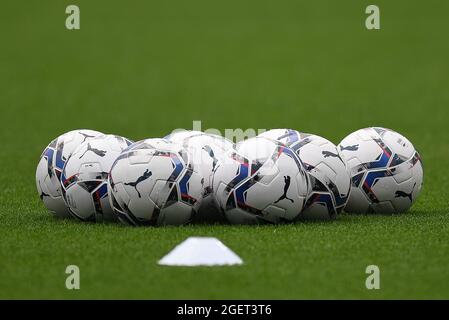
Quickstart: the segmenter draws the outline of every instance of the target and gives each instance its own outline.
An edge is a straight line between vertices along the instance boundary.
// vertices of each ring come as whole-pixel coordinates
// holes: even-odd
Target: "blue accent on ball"
[[[319,203],[324,204],[327,208],[328,212],[331,214],[335,213],[334,210],[334,206],[332,200],[332,198],[330,194],[315,194],[311,196],[311,201],[309,202],[308,200],[307,204],[309,208],[313,203]]]
[[[388,162],[391,157],[391,155],[387,154],[385,150],[379,157],[379,159],[375,161],[367,163],[365,165],[367,169],[382,168],[383,168],[387,167]]]
[[[389,175],[388,171],[382,170],[384,171],[376,171],[368,172],[368,174],[366,176],[364,183],[370,190],[379,178],[381,178],[389,176]]]
[[[182,178],[179,183],[179,187],[182,195],[183,194],[188,195],[188,182],[191,177],[191,172],[186,172],[186,173]]]
[[[65,162],[62,157],[62,149],[57,149],[56,156],[56,161],[55,167],[61,170],[62,170],[65,164]]]
[[[54,149],[50,148],[46,148],[43,154],[44,158],[45,156],[47,161],[47,166],[48,174],[51,178],[53,174],[52,168],[53,166],[53,159]]]
[[[182,163],[179,158],[175,155],[174,154],[170,154],[170,158],[171,158],[175,166],[175,167],[171,175],[168,180],[171,181],[175,181],[178,177],[179,175],[182,171],[184,167]]]
[[[241,163],[239,169],[239,174],[231,180],[231,182],[227,185],[231,188],[233,188],[235,186],[247,177],[248,177],[249,169],[249,165],[246,163]]]
[[[100,199],[106,197],[108,192],[107,184],[106,182],[104,183],[98,188],[96,192],[98,193]]]
[[[255,183],[252,183],[251,179],[244,183],[235,190],[235,194],[237,202],[237,205],[242,205],[240,204],[246,205],[245,192]]]
[[[288,134],[287,141],[287,145],[289,146],[298,141],[299,139],[298,132],[295,130],[289,129],[287,130]]]

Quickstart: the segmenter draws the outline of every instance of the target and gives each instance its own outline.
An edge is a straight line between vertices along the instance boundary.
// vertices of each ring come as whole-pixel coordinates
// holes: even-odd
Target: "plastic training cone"
[[[243,263],[242,259],[219,240],[213,237],[189,237],[177,246],[170,252],[160,260],[157,263],[161,265],[174,266],[209,266],[232,265],[239,265]]]

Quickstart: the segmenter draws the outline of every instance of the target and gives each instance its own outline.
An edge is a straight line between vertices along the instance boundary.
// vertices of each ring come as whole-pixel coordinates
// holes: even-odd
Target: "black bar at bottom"
[[[34,317],[41,315],[46,318],[58,315],[57,319],[62,319],[66,316],[75,317],[80,319],[97,314],[103,318],[110,316],[125,319],[132,319],[133,314],[145,315],[143,319],[279,319],[302,318],[314,318],[322,316],[340,316],[360,319],[389,317],[397,315],[402,318],[409,315],[417,316],[421,314],[426,318],[431,314],[435,314],[439,311],[446,311],[449,307],[449,301],[435,301],[423,300],[415,301],[405,300],[393,301],[371,300],[326,300],[322,301],[314,300],[141,300],[135,301],[121,300],[117,301],[109,300],[74,300],[70,301],[54,300],[12,300],[8,301],[0,301],[0,307],[5,315],[9,311],[15,317],[28,313]]]

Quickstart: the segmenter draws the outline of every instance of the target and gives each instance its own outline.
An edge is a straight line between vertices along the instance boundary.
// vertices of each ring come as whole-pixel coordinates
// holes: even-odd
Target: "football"
[[[198,167],[204,179],[203,190],[202,194],[203,198],[201,205],[197,213],[194,217],[194,222],[223,222],[225,219],[213,198],[212,181],[213,175],[219,162],[224,156],[226,152],[234,147],[234,144],[229,140],[221,136],[203,133],[198,131],[180,131],[170,135],[168,139],[181,144],[191,157],[195,167]]]
[[[235,149],[229,150],[216,168],[213,178],[213,189],[217,203],[231,223],[240,224],[271,223],[291,222],[299,217],[305,203],[309,188],[309,180],[301,161],[294,151],[282,143],[264,137],[255,137],[238,143]]]
[[[113,220],[112,210],[109,203],[107,185],[108,173],[113,163],[123,150],[133,143],[129,140],[120,136],[112,135],[104,135],[84,142],[79,146],[75,150],[66,162],[61,175],[62,193],[71,214],[75,217],[83,221],[92,221],[101,222],[105,220]]]
[[[70,131],[61,135],[55,139],[46,147],[41,155],[36,171],[36,184],[39,196],[48,210],[58,216],[63,217],[70,217],[70,214],[64,201],[62,196],[60,178],[65,163],[75,149],[82,143],[89,140],[103,135],[103,133],[97,131],[81,129]]]
[[[307,220],[320,220],[333,219],[344,207],[348,199],[350,188],[350,179],[346,164],[339,152],[336,145],[324,138],[314,134],[303,133],[290,129],[274,129],[265,132],[260,135],[266,137],[282,142],[294,150],[300,158],[309,176],[311,185],[311,191],[308,195],[304,209],[301,214],[301,218]]]
[[[190,222],[201,205],[204,180],[199,169],[193,162],[190,155],[180,144],[172,142],[166,139],[147,139],[135,143],[118,157],[111,168],[108,181],[111,206],[119,220],[129,225],[180,225]]]
[[[379,127],[372,127],[359,130],[350,134],[341,141],[338,147],[349,168],[352,182],[350,196],[344,211],[352,213],[399,213],[407,211],[412,205],[419,195],[422,187],[423,179],[423,167],[420,155],[409,140],[400,134],[392,130]]]

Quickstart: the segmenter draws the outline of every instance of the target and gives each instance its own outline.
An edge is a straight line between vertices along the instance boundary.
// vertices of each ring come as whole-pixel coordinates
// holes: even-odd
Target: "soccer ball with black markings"
[[[222,160],[226,152],[234,147],[234,144],[229,140],[223,137],[217,135],[204,133],[199,131],[187,131],[179,131],[171,134],[168,139],[173,142],[180,143],[192,158],[192,162],[198,167],[204,180],[203,189],[203,198],[202,203],[197,213],[194,217],[194,222],[224,222],[225,218],[217,206],[213,196],[212,181],[214,173],[220,160]]]
[[[326,139],[317,135],[299,132],[291,129],[273,129],[260,134],[259,136],[267,137],[283,143],[287,145],[296,152],[302,161],[310,178],[311,186],[311,190],[307,197],[307,199],[301,218],[307,220],[325,220],[334,218],[340,213],[347,203],[350,191],[350,178],[346,163],[333,143]]]
[[[112,135],[104,135],[84,142],[74,151],[65,164],[61,177],[62,191],[63,196],[71,214],[80,220],[84,221],[101,222],[105,220],[114,220],[113,213],[109,203],[107,186],[108,174],[113,163],[123,150],[132,144],[132,141],[120,136]]]
[[[148,139],[137,142],[127,149],[115,160],[109,175],[108,185],[111,205],[117,218],[125,224],[150,226],[167,225],[179,225],[189,223],[201,205],[203,186],[204,181],[200,172],[200,168],[195,166],[189,154],[180,144],[172,142],[166,139],[159,139]]]
[[[213,189],[216,201],[230,222],[237,224],[278,223],[295,221],[300,215],[303,209],[309,189],[309,180],[301,161],[294,151],[282,143],[262,137],[256,137],[237,143],[236,148],[228,151],[225,158],[219,162],[213,178]]]
[[[71,216],[62,196],[60,177],[65,163],[77,147],[84,142],[103,135],[103,133],[92,130],[80,129],[82,130],[73,130],[63,134],[56,138],[46,147],[41,156],[36,171],[36,185],[40,197],[47,209],[56,215],[62,217],[69,217]]]
[[[407,211],[412,205],[420,194],[423,181],[423,167],[420,155],[409,140],[400,134],[392,130],[379,127],[372,127],[359,130],[350,134],[341,141],[338,147],[349,167],[352,182],[351,193],[345,211],[352,213],[399,213]]]

